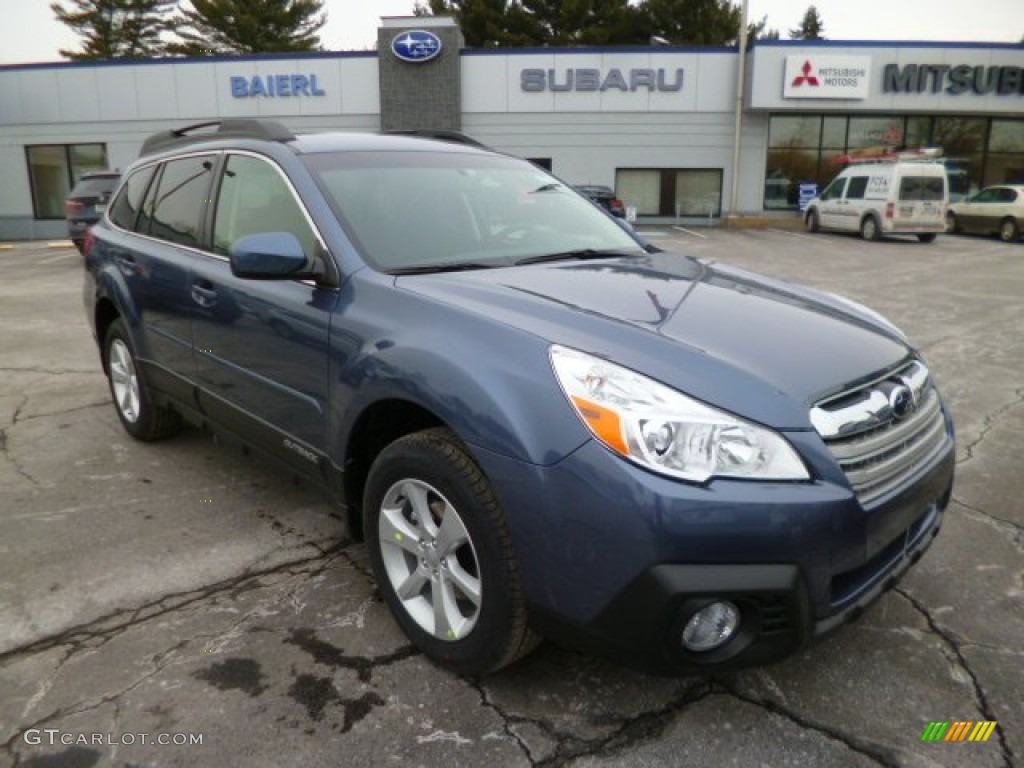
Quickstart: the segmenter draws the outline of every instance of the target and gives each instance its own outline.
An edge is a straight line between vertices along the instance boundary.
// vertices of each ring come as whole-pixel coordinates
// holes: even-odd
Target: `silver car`
[[[952,232],[972,232],[984,234],[998,234],[1004,242],[1015,242],[1024,230],[1024,184],[1008,184],[989,187],[962,202],[951,204],[947,214],[948,229]]]

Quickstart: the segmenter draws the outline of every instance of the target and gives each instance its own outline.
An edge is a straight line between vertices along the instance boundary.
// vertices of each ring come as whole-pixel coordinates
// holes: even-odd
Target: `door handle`
[[[206,308],[210,307],[216,304],[217,298],[217,294],[215,289],[205,287],[198,284],[193,284],[191,291],[192,299],[200,306]]]

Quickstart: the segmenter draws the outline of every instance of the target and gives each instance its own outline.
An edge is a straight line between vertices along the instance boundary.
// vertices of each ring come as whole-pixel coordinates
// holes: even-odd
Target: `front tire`
[[[1006,218],[1001,222],[999,232],[1000,239],[1004,242],[1014,242],[1020,237],[1020,230],[1014,218]]]
[[[487,479],[451,430],[438,428],[406,435],[383,449],[370,469],[364,496],[363,520],[370,560],[383,598],[406,635],[434,662],[461,675],[477,676],[498,670],[532,650],[539,638],[528,628],[525,599],[521,589],[516,558],[506,520]]]
[[[867,241],[877,241],[880,237],[880,228],[876,216],[870,215],[865,217],[861,223],[860,232],[863,239]]]
[[[806,220],[806,228],[809,233],[818,233],[820,230],[820,223],[819,216],[816,210],[812,209],[807,215]]]
[[[176,412],[155,405],[142,371],[138,367],[134,347],[122,320],[117,318],[108,328],[104,346],[104,358],[110,389],[117,414],[125,430],[135,439],[146,442],[167,438],[181,430],[181,418]]]

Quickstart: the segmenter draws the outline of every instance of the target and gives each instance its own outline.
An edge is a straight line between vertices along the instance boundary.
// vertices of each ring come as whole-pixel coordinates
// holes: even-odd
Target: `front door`
[[[843,211],[846,204],[844,196],[848,179],[844,177],[833,180],[824,191],[821,196],[821,225],[828,228],[839,229],[843,228]]]
[[[233,276],[227,256],[230,245],[242,236],[265,232],[289,232],[297,236],[310,258],[321,253],[323,246],[303,208],[281,170],[268,159],[254,155],[230,154],[226,159],[213,214],[212,253],[196,260],[191,278],[194,305],[193,338],[203,408],[241,436],[252,439],[302,469],[311,470],[326,447],[328,341],[330,318],[336,302],[336,293],[303,280],[245,280]]]

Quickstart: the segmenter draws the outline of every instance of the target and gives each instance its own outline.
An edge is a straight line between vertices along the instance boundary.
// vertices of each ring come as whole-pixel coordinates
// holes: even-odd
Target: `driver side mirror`
[[[232,272],[235,276],[245,279],[270,280],[321,279],[326,274],[322,264],[317,260],[307,258],[297,237],[289,232],[267,232],[244,236],[235,241],[229,249],[229,260]]]

